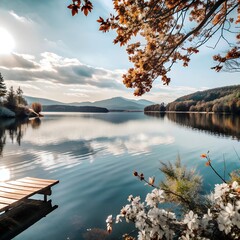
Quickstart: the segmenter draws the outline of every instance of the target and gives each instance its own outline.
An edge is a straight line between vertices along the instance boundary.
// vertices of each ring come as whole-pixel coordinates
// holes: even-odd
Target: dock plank
[[[55,185],[60,182],[58,180],[40,179],[36,178],[27,177],[23,178],[22,178],[15,181],[11,181],[4,183],[0,183],[0,212],[4,211],[8,209],[19,205],[23,201],[36,194],[44,194],[44,201],[46,201],[47,197],[47,195],[51,195],[51,187]]]
[[[33,180],[34,182],[34,180],[36,181],[50,183],[60,182],[57,180],[43,179],[39,178],[27,177],[25,179]]]
[[[13,193],[8,193],[0,191],[0,196],[5,198],[16,199],[14,200],[19,200],[27,196],[26,194],[21,194],[21,195]]]
[[[1,197],[0,198],[0,202],[1,204],[5,204],[9,205],[14,203],[18,201],[19,200],[12,199]]]
[[[60,181],[57,180],[53,180],[43,181],[41,179],[37,180],[35,179],[23,178],[25,179],[20,179],[17,181],[28,183],[39,185],[51,185],[56,184]]]
[[[47,186],[50,184],[53,184],[51,183],[43,182],[35,181],[27,179],[21,179],[17,181],[25,184],[32,184],[34,186],[38,186],[42,187]]]
[[[21,182],[19,179],[18,181],[14,181],[8,182],[8,183],[13,185],[25,187],[38,188],[46,187],[48,185],[46,184],[42,185],[38,185],[31,183]]]
[[[28,194],[32,193],[32,191],[28,190],[12,189],[14,188],[1,187],[0,185],[0,191],[8,193],[23,194],[21,195]]]
[[[38,189],[39,189],[40,191],[41,187],[36,188],[35,186],[35,188],[27,186],[23,186],[22,184],[22,186],[14,184],[6,183],[0,183],[0,187],[3,186],[1,187],[6,187],[10,189],[22,190],[27,191],[34,191]]]

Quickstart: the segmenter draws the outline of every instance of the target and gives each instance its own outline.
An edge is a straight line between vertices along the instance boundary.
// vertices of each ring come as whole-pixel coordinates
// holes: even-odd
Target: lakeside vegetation
[[[38,117],[42,116],[40,113],[42,109],[41,104],[39,103],[32,103],[31,108],[29,107],[27,102],[23,95],[23,91],[20,87],[15,91],[12,86],[11,86],[8,91],[7,88],[4,82],[4,80],[1,74],[0,72],[0,117],[5,118],[18,117],[16,118],[34,117]]]
[[[170,103],[165,106],[164,103],[155,105],[147,106],[143,111],[175,111],[188,112],[186,111],[195,112],[206,112],[225,113],[240,114],[240,84],[235,86],[229,86],[211,89],[210,90],[200,91],[181,97]]]
[[[0,117],[4,118],[15,117],[19,118],[32,117],[40,117],[44,116],[40,113],[43,111],[60,112],[100,112],[105,113],[109,112],[107,108],[91,106],[79,106],[59,105],[53,105],[43,106],[37,102],[33,102],[30,108],[27,102],[23,95],[23,91],[20,87],[15,91],[12,86],[7,90],[3,77],[0,72]]]

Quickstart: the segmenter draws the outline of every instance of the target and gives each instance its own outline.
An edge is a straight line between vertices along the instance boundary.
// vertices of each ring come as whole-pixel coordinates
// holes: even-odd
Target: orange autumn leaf
[[[73,16],[78,13],[78,9],[81,7],[79,5],[71,4],[67,7],[72,10],[71,13],[72,11],[72,16]]]
[[[210,166],[210,161],[208,161],[204,164],[207,166]]]
[[[87,7],[83,6],[81,9],[82,12],[83,10],[84,15],[87,16],[88,15],[88,11]]]
[[[91,2],[86,0],[85,3],[85,4],[86,5],[82,6],[81,11],[83,11],[84,15],[87,16],[90,11],[91,13],[91,11],[93,8],[93,6]]]
[[[201,158],[207,158],[207,154],[201,154]]]
[[[102,17],[98,17],[100,18],[97,20],[97,22],[102,23],[104,22],[104,19]]]

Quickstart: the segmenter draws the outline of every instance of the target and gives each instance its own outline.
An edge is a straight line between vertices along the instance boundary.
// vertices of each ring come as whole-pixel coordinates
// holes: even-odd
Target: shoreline
[[[148,113],[187,113],[202,114],[219,114],[234,115],[240,115],[236,113],[224,112],[212,112],[200,111],[202,112],[195,111],[144,111],[144,113],[147,112],[146,113],[150,112]]]

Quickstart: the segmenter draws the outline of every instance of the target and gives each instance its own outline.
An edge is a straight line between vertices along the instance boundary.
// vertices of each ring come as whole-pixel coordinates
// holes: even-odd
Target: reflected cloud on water
[[[127,153],[130,154],[135,155],[139,155],[143,153],[147,153],[151,151],[151,147],[163,144],[170,144],[174,142],[174,137],[170,136],[153,136],[142,133],[140,134],[135,135],[137,136],[131,136],[128,138],[117,138],[112,140],[114,141],[109,141],[109,140],[98,142],[100,141],[93,141],[91,145],[94,148],[104,147],[105,148],[105,152],[111,153],[113,155],[119,155]]]
[[[134,194],[142,194],[144,187],[133,178],[132,171],[135,169],[149,176],[159,173],[159,160],[174,160],[179,149],[186,164],[197,166],[207,177],[207,183],[214,183],[212,177],[207,176],[207,171],[204,164],[199,161],[199,155],[206,146],[216,146],[211,152],[216,153],[230,142],[230,149],[234,143],[237,150],[239,143],[226,139],[218,139],[210,137],[204,134],[200,134],[196,131],[187,131],[183,128],[189,126],[192,130],[192,126],[185,125],[184,119],[180,120],[178,116],[151,116],[140,113],[80,114],[65,114],[45,114],[40,123],[36,121],[25,122],[20,126],[14,127],[23,134],[14,134],[13,144],[9,132],[9,124],[1,123],[2,138],[6,142],[0,163],[0,167],[5,171],[5,180],[8,176],[5,169],[9,169],[9,175],[10,179],[16,179],[26,176],[30,176],[53,179],[59,179],[60,183],[53,195],[56,202],[60,207],[55,213],[23,233],[19,239],[31,239],[42,240],[43,232],[46,239],[106,239],[110,239],[105,231],[100,229],[105,227],[104,221],[109,213],[118,211],[129,194],[126,190]],[[229,148],[224,149],[226,153],[226,159],[230,159],[227,167],[229,171],[234,167],[232,153]],[[20,147],[16,139],[18,135],[21,136]],[[195,144],[187,144],[192,143],[194,138]],[[220,159],[218,154],[215,159]],[[115,234],[112,239],[117,239]],[[61,228],[58,227],[61,221]],[[200,167],[203,165],[204,170]]]
[[[5,156],[10,160],[17,157],[19,162],[22,162],[22,166],[29,170],[39,166],[51,172],[57,169],[62,169],[71,168],[82,163],[84,161],[94,162],[97,156],[106,154],[115,155],[122,155],[124,154],[137,155],[150,152],[153,147],[161,145],[170,144],[175,141],[174,137],[164,132],[163,126],[157,121],[150,124],[146,124],[146,117],[141,113],[127,114],[127,121],[118,120],[116,119],[126,115],[123,113],[103,115],[99,114],[67,115],[63,116],[53,115],[48,115],[42,119],[33,119],[21,122],[17,121],[11,121],[11,124],[7,124],[1,128],[2,132],[2,141],[8,142],[8,149]],[[21,157],[28,154],[32,161],[27,161]],[[24,143],[22,147],[17,149],[13,144],[21,145],[22,138]],[[110,119],[114,119],[113,123]]]

